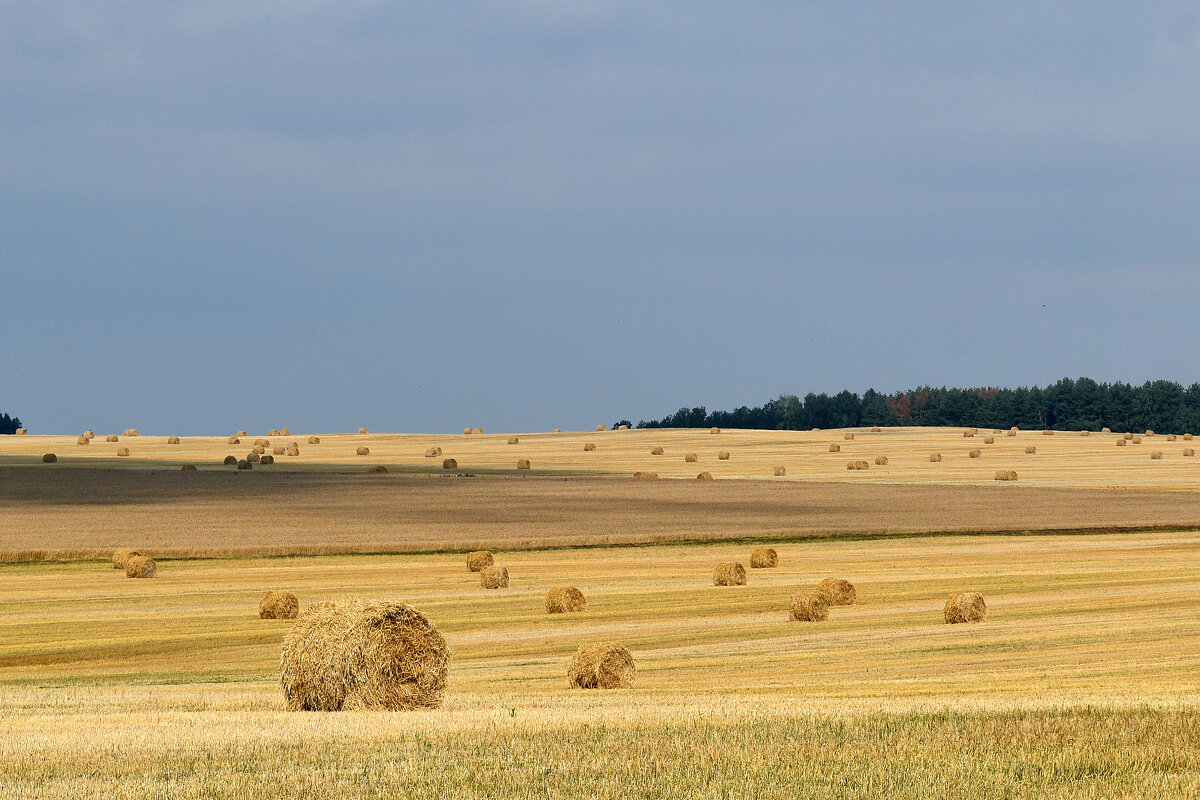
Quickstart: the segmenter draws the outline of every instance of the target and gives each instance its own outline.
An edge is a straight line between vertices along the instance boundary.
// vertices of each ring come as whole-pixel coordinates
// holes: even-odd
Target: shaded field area
[[[943,485],[749,480],[695,481],[650,481],[627,478],[494,475],[465,478],[418,475],[345,473],[333,471],[179,471],[160,469],[51,469],[0,466],[0,561],[105,557],[117,546],[145,547],[159,557],[418,552],[482,547],[523,548],[732,540],[795,540],[808,538],[948,532],[1151,529],[1200,527],[1200,492],[1137,488],[1115,489],[1045,488],[1017,484]]]

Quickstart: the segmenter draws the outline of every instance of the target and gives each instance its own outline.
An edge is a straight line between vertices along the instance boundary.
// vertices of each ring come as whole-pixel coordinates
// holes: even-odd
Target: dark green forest
[[[0,415],[0,435],[10,435],[15,433],[18,428],[23,427],[19,418],[11,417],[6,412]]]
[[[704,407],[684,408],[659,420],[642,420],[638,428],[693,428],[712,427],[798,430],[868,426],[946,426],[1100,431],[1104,426],[1118,432],[1153,430],[1164,433],[1200,432],[1200,382],[1184,388],[1181,384],[1161,379],[1136,386],[1125,383],[1100,383],[1088,378],[1064,379],[1043,388],[937,388],[926,386],[886,395],[870,389],[861,395],[846,390],[836,394],[783,395],[760,406],[709,412]]]

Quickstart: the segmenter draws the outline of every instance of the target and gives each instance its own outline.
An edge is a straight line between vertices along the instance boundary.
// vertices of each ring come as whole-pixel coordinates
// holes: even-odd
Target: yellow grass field
[[[208,464],[227,448],[213,439],[173,445],[138,436],[130,458],[112,459],[102,444],[58,446],[59,464],[41,465],[48,437],[3,437],[0,456],[0,601],[0,798],[687,797],[978,798],[1191,797],[1200,795],[1200,615],[1200,513],[1190,457],[1150,461],[1149,452],[1190,446],[1160,436],[1118,449],[1106,436],[997,436],[993,446],[952,431],[901,431],[873,434],[673,431],[530,435],[509,446],[505,437],[322,436],[322,454],[298,459],[241,473]],[[280,643],[291,622],[259,620],[256,606],[264,591],[294,590],[303,606],[349,593],[410,602],[443,631],[454,654],[443,708],[419,712],[288,713],[277,688]],[[636,688],[591,693],[567,687],[566,664],[580,643],[624,642],[638,663]],[[789,595],[831,575],[854,581],[859,601],[815,624],[788,620]],[[713,587],[715,563],[748,560],[752,546],[767,540],[780,552],[778,568],[750,570],[746,587]],[[459,550],[490,544],[512,577],[507,590],[484,591]],[[131,581],[101,558],[121,544],[142,547],[159,557],[158,578]],[[957,591],[981,591],[990,609],[983,624],[944,625],[941,605]],[[575,585],[588,597],[586,612],[547,616],[541,600],[549,587]],[[477,479],[432,477],[422,451],[439,445]],[[1044,459],[1043,473],[1018,464],[1018,483],[993,482],[990,474],[1009,458]],[[655,458],[679,462],[654,471],[689,480],[633,480]],[[695,451],[717,482],[696,482],[682,453]],[[874,466],[872,437],[888,443],[889,466]],[[507,470],[518,452],[534,462],[534,476]],[[160,468],[190,459],[204,467],[195,474]],[[769,473],[783,453],[791,456],[786,479]],[[364,461],[388,465],[387,475],[363,475]],[[872,459],[865,474],[844,469],[855,457]],[[368,440],[371,457],[353,456],[358,440]]]

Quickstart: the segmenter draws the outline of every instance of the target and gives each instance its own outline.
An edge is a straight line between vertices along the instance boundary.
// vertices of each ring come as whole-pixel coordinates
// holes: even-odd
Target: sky
[[[536,431],[660,417],[686,405],[726,409],[792,393],[906,389],[918,385],[1044,385],[1063,378],[1200,381],[1200,12],[1192,3],[868,3],[384,2],[288,0],[191,3],[0,1],[0,406],[37,433],[140,428],[143,434],[213,434],[288,426],[295,431]]]

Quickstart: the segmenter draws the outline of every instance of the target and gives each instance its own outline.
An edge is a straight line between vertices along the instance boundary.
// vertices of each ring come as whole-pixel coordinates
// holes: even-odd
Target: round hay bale
[[[169,436],[166,443],[170,445],[176,445],[180,444],[180,437],[172,435],[173,436]]]
[[[1124,435],[1123,433],[1123,438],[1128,441],[1133,439],[1135,436],[1131,433],[1125,433]]]
[[[847,469],[853,471],[869,470],[869,463],[865,460],[854,460],[847,463]]]
[[[114,443],[119,441],[119,438],[116,434],[106,436],[105,441],[109,443]]]
[[[138,554],[129,557],[126,562],[125,569],[125,574],[127,578],[154,578],[156,575],[156,562],[150,557]]]
[[[847,432],[843,435],[844,440],[852,440],[855,438],[855,434],[851,432]]]
[[[491,589],[508,588],[509,584],[509,576],[507,568],[503,566],[493,565],[484,568],[480,571],[481,579],[481,587],[485,589]]]
[[[745,567],[738,562],[726,562],[717,564],[714,568],[713,577],[713,584],[716,586],[732,586],[745,585],[747,578]]]
[[[1188,457],[1194,457],[1195,453],[1194,448],[1185,448],[1183,451],[1183,456]]]
[[[881,428],[877,426],[874,426],[871,428],[871,432],[876,433],[881,432]]]
[[[476,427],[473,431],[474,434],[480,435],[484,433],[484,430],[480,427]]]
[[[45,453],[42,457],[42,463],[57,463],[57,458],[56,454],[52,453]]]
[[[291,432],[289,428],[284,427],[284,428],[279,429],[279,436],[290,436]]]
[[[240,438],[236,436],[230,436],[227,440],[227,444],[232,445],[237,445],[241,444]]]
[[[253,446],[258,447],[265,448],[270,446],[270,440],[263,438],[259,438],[254,441]]]
[[[984,438],[984,444],[989,445],[994,444],[995,440],[994,436],[988,436]]]
[[[90,441],[95,438],[94,430],[88,429],[82,435]]]
[[[297,445],[294,444],[287,449],[285,455],[291,457],[295,457],[300,455],[300,451]]]
[[[517,470],[527,470],[531,469],[531,464],[530,460],[526,459],[519,459],[517,463]]]
[[[319,436],[312,435],[307,438],[307,444],[314,445],[320,444],[321,441]]]
[[[785,466],[776,466],[774,469],[774,476],[779,477],[786,476],[787,471]]]
[[[511,436],[507,438],[507,445],[515,445],[519,444],[519,437],[515,436]]]
[[[1090,436],[1090,431],[1086,429],[1083,430],[1081,430],[1080,434],[1083,438],[1084,437]]]
[[[620,431],[626,431],[630,430],[629,426],[625,424],[622,424],[618,426],[617,430]]]
[[[1190,433],[1185,433],[1183,436],[1183,440],[1186,441],[1192,441],[1194,436]]]
[[[587,601],[582,592],[577,587],[556,587],[549,590],[545,597],[545,607],[546,613],[572,613],[586,610]]]
[[[122,447],[117,449],[116,453],[117,457],[130,457],[130,449],[126,447]]]
[[[388,474],[388,470],[385,466],[381,465],[377,465],[368,469],[367,472],[371,474]]]
[[[1016,481],[1018,478],[1016,470],[1000,470],[995,472],[994,479],[998,481]]]
[[[260,463],[262,456],[258,453],[252,452],[247,455],[245,460],[251,463]]]
[[[22,436],[27,435],[27,428],[17,428],[14,435]]]
[[[980,458],[982,454],[980,449],[972,449],[969,453],[969,458]]]
[[[561,433],[561,429],[559,428],[555,428],[550,432],[555,433]]]
[[[274,455],[270,454],[260,456],[260,463],[264,465],[274,465]]]
[[[654,479],[658,478],[658,473],[654,472],[644,471],[638,471],[633,474],[633,478],[646,479]]]
[[[1152,429],[1147,429],[1144,434],[1147,438],[1152,437],[1156,434],[1155,433]]]
[[[286,451],[286,447],[282,445],[277,445],[272,448],[272,455],[283,455]]]
[[[929,460],[934,463],[940,463],[942,460],[942,455],[939,453],[935,453],[930,455]]]
[[[468,427],[464,427],[462,431],[463,435],[471,435],[473,431],[472,432],[472,428]]]
[[[358,430],[358,434],[363,435],[365,435],[369,433],[369,431],[367,427],[360,427]]]
[[[140,436],[140,431],[134,427],[130,429],[126,429],[123,433],[124,436],[129,437],[135,437]]]
[[[1174,434],[1168,434],[1167,439],[1168,440],[1166,441],[1173,442],[1177,440],[1177,436]]]
[[[130,558],[134,556],[138,556],[143,555],[135,549],[125,548],[114,550],[112,558],[112,567],[115,569],[124,570]]]
[[[663,447],[655,447],[650,450],[650,455],[663,455],[665,451]]]
[[[193,464],[185,464],[181,466],[181,471],[197,471],[197,467]]]
[[[266,435],[270,437],[275,437],[280,435],[280,432],[276,429],[270,429]]]
[[[982,593],[974,592],[951,594],[946,602],[944,609],[944,619],[947,624],[953,624],[971,622],[982,622],[986,617],[987,609]]]
[[[595,430],[599,432],[607,431],[607,426],[603,424],[601,424],[597,426]]]
[[[1138,436],[1135,436],[1130,440],[1132,445],[1140,445],[1142,442],[1142,437]]]
[[[1150,458],[1153,460],[1163,460],[1163,455],[1162,451],[1155,451],[1151,453]]]
[[[1042,431],[1042,435],[1047,436],[1051,436],[1055,435],[1055,431],[1051,429],[1045,429]]]
[[[1036,446],[1029,445],[1024,448],[1024,452],[1027,454],[1036,454],[1037,450]]]
[[[467,563],[467,568],[469,572],[479,572],[488,567],[494,565],[494,558],[492,553],[486,550],[468,552],[466,559]]]
[[[586,453],[587,452],[595,451],[596,447],[595,443],[585,443],[583,449]]]
[[[714,479],[711,473],[707,471],[702,471],[696,475],[698,480],[707,481],[715,480]]]
[[[880,455],[875,458],[875,465],[888,465],[889,461],[887,455]]]
[[[334,602],[309,605],[284,638],[281,659],[281,685],[287,709],[295,711],[383,710],[397,711],[440,706],[451,654],[443,636],[418,610],[398,602],[370,602],[357,597],[346,597]]]
[[[964,430],[962,436],[965,438],[972,438],[976,435],[977,431],[975,428],[971,428]]]
[[[790,600],[790,619],[794,621],[818,622],[826,620],[828,616],[829,602],[825,595],[819,592],[798,592],[793,594]]]
[[[82,435],[77,438],[77,445],[89,445],[91,440],[86,437],[86,436]]]
[[[720,434],[722,430],[718,427],[712,427],[709,432],[711,434]]]
[[[1112,430],[1108,427],[1104,427],[1100,430],[1102,434],[1110,434]]]
[[[248,435],[247,431],[243,430],[239,430],[236,435],[240,437]]]
[[[1126,439],[1122,438],[1117,440],[1116,441],[1116,446],[1121,447],[1127,446],[1128,442]]]
[[[1017,436],[1018,432],[1018,428],[1012,426],[1007,432],[1007,436],[1012,437]]]
[[[253,463],[246,459],[236,461],[236,470],[248,470],[252,469]]]
[[[842,450],[840,444],[832,443],[829,446],[828,451],[831,453],[838,453]]]
[[[775,549],[767,547],[761,547],[752,551],[750,558],[750,565],[752,569],[761,568],[775,568],[778,564],[778,556]]]
[[[266,452],[265,447],[256,444],[253,447],[251,452],[260,456]]]
[[[223,463],[225,465],[236,465],[238,461],[237,457],[232,455],[228,455],[224,458]]]
[[[365,456],[370,454],[369,448],[365,446],[359,446],[356,450],[356,455],[361,456]]]
[[[445,458],[442,463],[442,469],[447,470],[458,469],[458,463],[455,458]]]
[[[439,455],[438,448],[431,447],[424,450],[424,457],[429,458],[435,457]]]
[[[574,655],[568,668],[568,678],[571,686],[584,689],[608,689],[631,688],[635,681],[636,671],[633,658],[627,648],[617,643],[582,645]]]
[[[729,451],[720,451],[718,454],[718,460],[730,460],[730,455]]]
[[[298,617],[299,605],[296,595],[290,592],[280,591],[268,591],[263,595],[259,605],[259,615],[261,619],[294,619]]]
[[[853,605],[856,601],[856,590],[854,585],[847,580],[835,578],[826,578],[819,583],[816,591],[827,599],[828,605],[839,606],[846,606]]]

